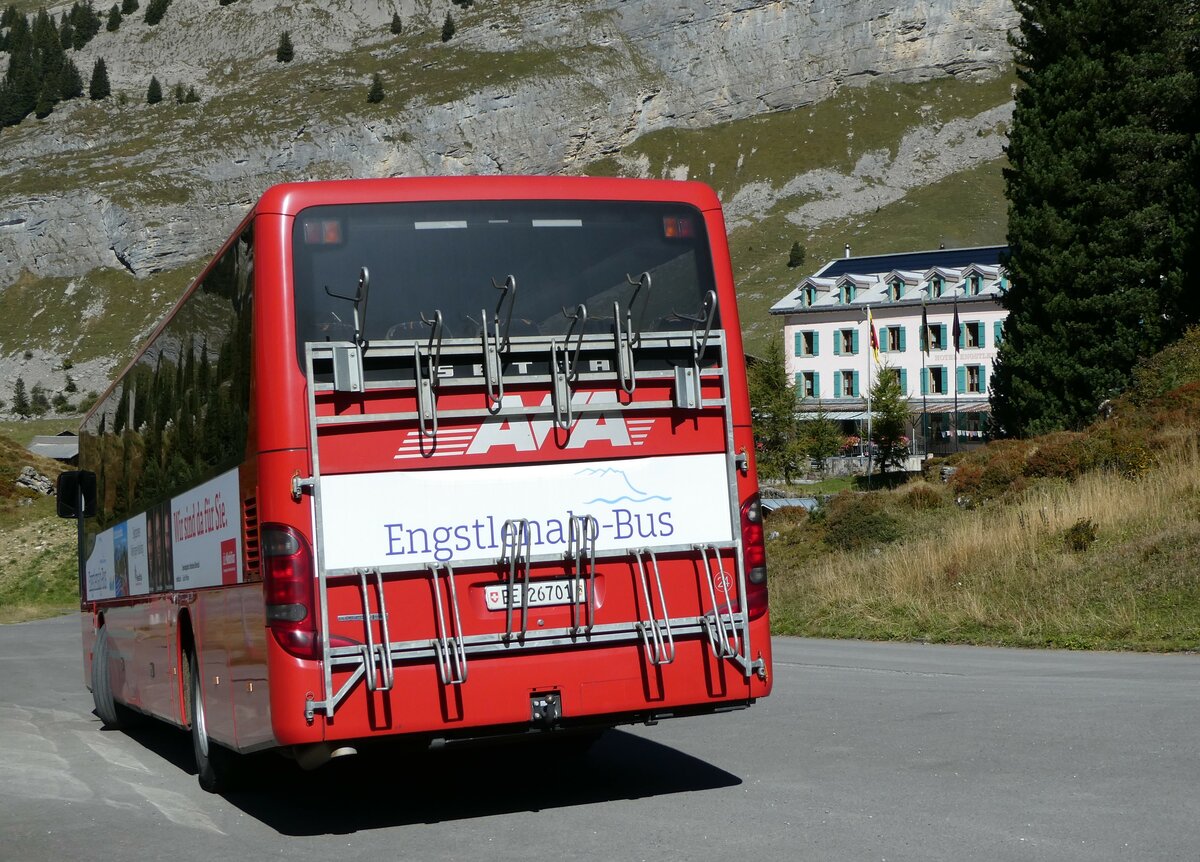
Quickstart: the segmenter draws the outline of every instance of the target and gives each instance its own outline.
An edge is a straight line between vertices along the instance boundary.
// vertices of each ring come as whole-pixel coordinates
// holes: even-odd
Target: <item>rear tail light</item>
[[[268,523],[261,528],[261,550],[263,562],[267,622],[277,643],[289,654],[302,659],[315,659],[319,657],[320,641],[316,611],[314,567],[311,547],[301,532],[289,526]]]
[[[758,496],[754,495],[741,507],[741,521],[745,568],[747,575],[747,606],[750,620],[760,618],[766,613],[768,605],[767,592],[767,574],[762,511]]]

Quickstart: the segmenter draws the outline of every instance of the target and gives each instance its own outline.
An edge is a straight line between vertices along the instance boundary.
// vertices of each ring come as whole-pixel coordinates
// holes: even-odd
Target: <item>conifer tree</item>
[[[186,94],[182,82],[176,82],[172,88],[172,95],[176,104],[183,104]]]
[[[778,477],[789,480],[797,471],[804,454],[801,444],[800,425],[796,415],[797,393],[788,380],[781,336],[775,335],[768,342],[763,360],[751,367],[748,376],[751,403],[753,408],[753,427],[757,450],[756,456],[760,475]]]
[[[144,19],[148,25],[157,25],[163,19],[170,4],[170,0],[150,0],[145,12]]]
[[[282,31],[277,48],[276,56],[277,62],[284,63],[290,63],[294,57],[294,48],[288,31]]]
[[[201,100],[193,84],[192,86],[189,86],[183,100],[184,104],[197,103]]]
[[[368,93],[367,102],[374,104],[382,102],[386,96],[380,75],[377,72],[373,77],[371,86]]]
[[[393,35],[401,35],[403,27],[402,22],[398,12],[394,12],[392,18],[390,26],[390,33]]]
[[[67,100],[80,97],[83,93],[83,84],[81,74],[72,59],[66,58],[60,77],[61,95],[62,99]]]
[[[127,16],[138,10],[139,6],[138,0],[122,0],[121,11],[123,15]]]
[[[909,441],[906,435],[910,421],[910,412],[908,402],[901,387],[897,371],[888,367],[879,369],[871,388],[872,416],[871,441],[876,445],[876,461],[881,473],[887,474],[889,468],[903,466]]]
[[[1014,41],[1020,82],[1007,154],[1006,193],[1009,200],[1009,287],[1002,300],[1009,313],[993,379],[993,419],[1001,433],[1022,435],[1080,426],[1093,418],[1100,403],[1125,386],[1136,359],[1156,352],[1200,318],[1200,298],[1186,277],[1187,237],[1200,209],[1188,159],[1196,139],[1196,74],[1186,66],[1189,4],[1168,0],[1019,0],[1020,30]]]
[[[163,95],[161,85],[156,76],[152,76],[147,91],[147,104],[153,105],[162,101]]]
[[[444,43],[450,41],[453,37],[456,31],[456,26],[452,14],[447,12],[441,32],[441,41]]]
[[[26,418],[30,416],[31,408],[25,382],[20,375],[14,383],[12,410],[18,415]]]
[[[92,101],[106,99],[111,93],[111,89],[105,63],[103,58],[98,58],[94,65],[89,87],[89,97]]]
[[[805,246],[798,241],[795,241],[790,250],[787,266],[790,268],[795,268],[804,264],[807,254]]]
[[[40,91],[34,114],[39,119],[45,119],[53,110],[54,106],[58,100],[59,92],[59,83],[57,77],[45,79]]]
[[[114,32],[118,31],[121,21],[122,15],[119,6],[114,3],[110,8],[106,25],[107,32]]]
[[[60,43],[64,46],[73,47],[74,37],[74,28],[70,18],[69,13],[64,12],[61,19],[59,32],[60,36]]]

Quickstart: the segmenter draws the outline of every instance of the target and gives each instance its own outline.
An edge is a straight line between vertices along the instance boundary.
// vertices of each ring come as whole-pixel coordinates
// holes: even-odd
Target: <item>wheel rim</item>
[[[193,723],[197,747],[204,757],[208,757],[208,743],[199,676],[195,664],[193,664],[192,673]]]

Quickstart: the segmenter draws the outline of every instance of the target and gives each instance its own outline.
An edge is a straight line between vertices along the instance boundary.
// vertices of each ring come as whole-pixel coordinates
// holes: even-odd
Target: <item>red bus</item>
[[[764,548],[742,347],[723,218],[715,193],[702,184],[598,178],[470,177],[296,183],[269,188],[81,424],[79,468],[60,480],[59,514],[78,519],[83,652],[97,715],[113,727],[141,712],[191,730],[201,786],[218,792],[235,778],[241,754],[274,748],[311,767],[385,737],[430,744],[517,734],[586,741],[613,725],[744,708],[770,692],[770,648]]]

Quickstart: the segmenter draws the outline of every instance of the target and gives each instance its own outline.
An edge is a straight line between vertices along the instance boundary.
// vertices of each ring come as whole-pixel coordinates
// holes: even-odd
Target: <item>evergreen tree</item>
[[[393,35],[401,35],[403,27],[401,19],[398,12],[394,12],[392,18],[390,26],[390,33]]]
[[[823,471],[826,459],[838,454],[844,442],[844,438],[836,422],[828,417],[822,408],[813,417],[804,419],[800,424],[801,445],[808,458],[815,460]]]
[[[373,104],[382,102],[386,96],[380,75],[377,72],[373,77],[371,86],[368,93],[367,101]]]
[[[87,4],[74,3],[70,11],[70,20],[74,30],[72,44],[75,50],[80,50],[90,42],[100,30],[102,22],[100,17],[89,0]]]
[[[803,265],[806,259],[806,249],[804,245],[797,240],[792,246],[789,253],[788,268],[795,268]]]
[[[219,5],[224,6],[230,5],[237,0],[219,0]]]
[[[183,100],[184,104],[197,103],[201,100],[193,84],[192,86],[189,86]]]
[[[450,41],[453,37],[456,31],[456,26],[452,14],[447,12],[441,32],[441,41],[444,43]]]
[[[107,98],[111,93],[111,89],[105,64],[103,58],[98,58],[94,65],[89,87],[89,98],[92,100],[101,100]]]
[[[454,4],[465,10],[469,8],[474,4],[474,0],[451,0]]]
[[[19,416],[27,418],[31,415],[31,406],[25,383],[22,377],[18,377],[14,385],[12,409]]]
[[[67,100],[80,97],[83,93],[83,84],[81,74],[72,59],[68,58],[65,63],[60,77],[61,95],[62,99]]]
[[[45,389],[39,384],[35,384],[32,388],[30,394],[30,411],[33,415],[41,417],[45,415],[50,409],[51,405]]]
[[[887,474],[889,468],[903,466],[907,454],[909,441],[906,435],[910,424],[910,412],[908,402],[902,389],[897,371],[886,366],[880,369],[871,387],[871,402],[872,419],[871,440],[876,446],[875,459],[881,473]]]
[[[277,62],[284,63],[290,63],[294,57],[294,48],[288,31],[282,31],[277,48],[276,56]]]
[[[64,46],[73,47],[74,41],[74,28],[70,18],[69,13],[64,12],[61,19],[60,28],[60,43]]]
[[[60,84],[57,77],[52,77],[44,80],[35,109],[35,116],[39,119],[43,119],[51,113],[59,97]]]
[[[152,76],[147,92],[147,104],[153,105],[162,101],[163,95],[161,85],[156,76]]]
[[[70,374],[67,374],[65,378],[64,393],[73,394],[77,392],[77,386]]]
[[[1080,426],[1094,417],[1099,404],[1124,386],[1137,359],[1157,351],[1200,318],[1200,294],[1186,280],[1187,238],[1200,208],[1189,162],[1196,138],[1196,73],[1187,67],[1189,6],[1170,0],[1019,0],[1020,30],[1014,41],[1021,88],[1017,96],[1005,175],[1009,207],[1010,285],[1002,301],[1009,312],[993,378],[993,418],[1000,433],[1022,435]]]
[[[144,19],[148,25],[157,25],[163,19],[170,4],[170,0],[150,0],[145,12]]]
[[[121,11],[124,16],[127,16],[138,10],[139,6],[138,0],[122,0]]]
[[[119,6],[114,3],[110,8],[106,25],[107,32],[114,32],[118,31],[121,21],[122,15]]]
[[[182,104],[185,98],[185,90],[183,84],[180,82],[176,82],[172,88],[172,95],[176,104]]]
[[[796,391],[788,382],[782,338],[777,334],[768,342],[764,359],[750,367],[748,378],[758,470],[761,475],[788,479],[799,470],[799,463],[805,456],[801,442],[801,426],[796,415]]]

